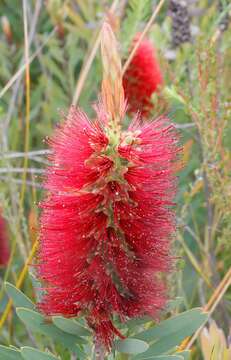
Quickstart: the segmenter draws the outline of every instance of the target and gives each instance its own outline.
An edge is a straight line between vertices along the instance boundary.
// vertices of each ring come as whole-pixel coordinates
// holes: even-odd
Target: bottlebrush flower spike
[[[125,94],[128,104],[128,111],[131,113],[136,113],[139,111],[143,117],[148,117],[153,109],[153,104],[151,100],[151,97],[154,92],[158,91],[158,89],[163,83],[163,78],[159,64],[156,57],[155,50],[152,44],[148,39],[143,39],[140,44],[124,75],[123,82]],[[139,33],[135,39],[134,44],[139,38]]]
[[[2,217],[1,210],[0,212],[0,267],[4,267],[7,266],[9,260],[10,254],[9,240],[7,235],[6,224],[4,218]]]
[[[104,25],[102,37],[102,50],[104,73],[102,91],[102,101],[95,106],[96,118],[93,122],[80,110],[71,108],[62,126],[58,128],[50,141],[52,151],[51,166],[47,171],[45,186],[49,192],[42,204],[39,259],[38,273],[45,284],[43,299],[39,306],[42,311],[50,315],[60,314],[67,317],[84,316],[95,335],[95,343],[106,349],[110,349],[115,335],[122,336],[113,324],[113,316],[117,315],[121,320],[146,315],[154,316],[164,307],[166,299],[164,284],[161,282],[159,274],[170,270],[172,261],[170,253],[170,245],[175,229],[174,213],[171,207],[176,188],[174,165],[178,151],[177,136],[173,127],[165,117],[142,125],[137,115],[127,130],[121,131],[121,124],[124,117],[124,106],[121,69],[115,39],[109,25]],[[111,51],[104,51],[110,46]]]

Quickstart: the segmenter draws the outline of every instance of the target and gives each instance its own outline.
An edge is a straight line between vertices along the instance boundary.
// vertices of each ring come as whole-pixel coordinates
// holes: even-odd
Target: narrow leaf
[[[179,356],[180,354],[182,356],[184,360],[190,360],[190,351],[182,351],[184,352],[179,352]]]
[[[12,284],[7,282],[5,284],[5,288],[8,295],[12,300],[15,307],[23,307],[31,309],[34,309],[34,303],[24,294]]]
[[[18,360],[22,359],[20,352],[21,351],[12,348],[0,345],[0,360]]]
[[[141,358],[144,360],[184,360],[183,356],[179,355],[160,355],[160,356],[146,357]]]
[[[78,324],[76,320],[67,319],[63,317],[59,316],[53,317],[53,322],[58,328],[67,333],[80,336],[87,336],[91,335],[91,332],[89,330]]]
[[[115,349],[120,352],[130,354],[135,354],[145,352],[148,348],[148,344],[145,342],[141,340],[130,338],[128,338],[124,340],[119,340],[115,342]]]
[[[136,335],[136,338],[150,342],[152,342],[148,350],[144,355],[148,357],[156,355],[160,355],[167,352],[179,344],[185,337],[190,336],[202,325],[207,318],[207,314],[202,312],[200,308],[197,308],[190,310],[173,317],[164,321],[160,324],[142,332]],[[144,357],[137,356],[135,359],[144,359]]]
[[[21,352],[23,359],[28,360],[54,360],[58,358],[49,353],[43,352],[33,348],[29,347],[22,347],[21,350]]]
[[[40,314],[34,311],[28,309],[22,308],[17,308],[16,310],[17,314],[19,317],[25,324],[28,328],[37,333],[43,334],[44,335],[49,336],[54,339],[54,340],[63,344],[64,346],[73,348],[73,347],[76,343],[80,344],[84,344],[87,343],[84,339],[74,335],[68,334],[59,329],[53,324],[47,323],[45,318]]]
[[[170,311],[174,309],[179,306],[179,305],[183,303],[183,297],[176,297],[175,299],[171,300],[167,303],[167,311]]]

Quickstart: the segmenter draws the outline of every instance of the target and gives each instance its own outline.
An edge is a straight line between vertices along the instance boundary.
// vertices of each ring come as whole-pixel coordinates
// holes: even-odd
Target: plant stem
[[[95,342],[94,355],[94,360],[104,360],[105,358],[105,349],[101,343],[96,339],[95,338],[94,344]]]

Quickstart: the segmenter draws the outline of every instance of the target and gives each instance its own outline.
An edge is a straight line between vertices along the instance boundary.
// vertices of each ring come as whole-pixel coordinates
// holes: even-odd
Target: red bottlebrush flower
[[[86,114],[72,107],[62,127],[58,128],[50,142],[52,151],[51,166],[47,171],[45,186],[49,192],[42,204],[38,274],[45,283],[45,293],[39,307],[45,313],[50,315],[61,314],[68,317],[73,317],[83,314],[96,335],[96,339],[109,350],[115,334],[121,336],[113,324],[113,315],[118,315],[121,320],[146,315],[154,316],[164,307],[166,300],[165,287],[159,276],[160,272],[167,272],[171,267],[170,243],[175,230],[174,212],[172,208],[176,187],[174,164],[178,153],[177,136],[173,127],[164,117],[142,125],[137,116],[126,131],[115,133],[109,125],[110,117],[102,104],[96,106],[97,116],[94,122],[89,120]]]
[[[131,113],[136,113],[139,111],[143,117],[149,116],[153,106],[151,99],[152,94],[157,91],[159,87],[163,84],[163,78],[159,64],[156,57],[155,50],[152,44],[149,40],[145,39],[146,40],[142,40],[124,75],[123,80],[123,84],[125,93],[125,97],[128,103],[128,111]],[[139,35],[135,39],[135,43],[138,39]]]
[[[10,251],[9,242],[7,234],[6,225],[5,221],[0,212],[0,267],[4,267],[7,266],[9,259],[10,255]]]
[[[118,54],[116,40],[110,26],[106,23],[102,28],[101,47],[103,64],[102,103],[95,107],[97,116],[94,121],[89,120],[86,114],[72,107],[64,123],[55,133],[50,142],[52,150],[51,165],[47,172],[45,186],[49,192],[46,199],[42,202],[41,229],[38,272],[45,285],[43,298],[39,306],[43,312],[50,315],[61,314],[68,317],[84,315],[89,325],[94,331],[96,349],[103,352],[111,347],[115,335],[122,336],[114,325],[112,316],[116,315],[123,321],[129,318],[146,315],[155,316],[166,302],[165,287],[158,274],[171,268],[170,242],[175,229],[172,201],[175,193],[174,163],[178,153],[177,137],[174,129],[164,117],[143,125],[137,116],[126,131],[121,131],[121,124],[124,118],[124,100],[121,63]]]

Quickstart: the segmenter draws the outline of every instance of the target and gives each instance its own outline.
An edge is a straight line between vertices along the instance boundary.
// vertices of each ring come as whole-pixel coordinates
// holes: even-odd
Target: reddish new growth
[[[89,120],[86,114],[72,107],[63,125],[57,130],[50,142],[52,153],[51,160],[53,165],[48,169],[45,185],[48,192],[47,198],[42,203],[39,276],[46,282],[45,293],[43,299],[39,306],[48,315],[61,314],[68,317],[85,316],[90,327],[94,330],[97,340],[107,348],[111,347],[114,335],[120,335],[113,323],[113,315],[118,315],[122,322],[127,319],[146,315],[155,316],[166,303],[165,285],[160,280],[159,272],[167,272],[171,266],[170,243],[175,230],[174,212],[171,208],[176,186],[176,179],[174,173],[174,162],[178,154],[177,137],[174,129],[164,117],[142,125],[137,117],[132,122],[128,129],[122,132],[113,130],[110,126],[110,119],[103,105],[99,104],[96,108],[97,115],[94,121]]]
[[[152,44],[149,40],[145,39],[146,40],[142,40],[134,56],[131,61],[129,66],[124,75],[123,82],[124,89],[126,98],[128,102],[128,112],[133,113],[141,112],[141,116],[148,117],[153,109],[153,104],[151,98],[152,94],[156,92],[163,83],[163,79],[160,67],[156,57],[155,50]],[[138,39],[139,35],[135,38],[135,43]]]
[[[7,266],[9,259],[10,255],[9,240],[7,235],[6,224],[4,218],[2,217],[1,210],[0,212],[0,267],[4,267]]]

